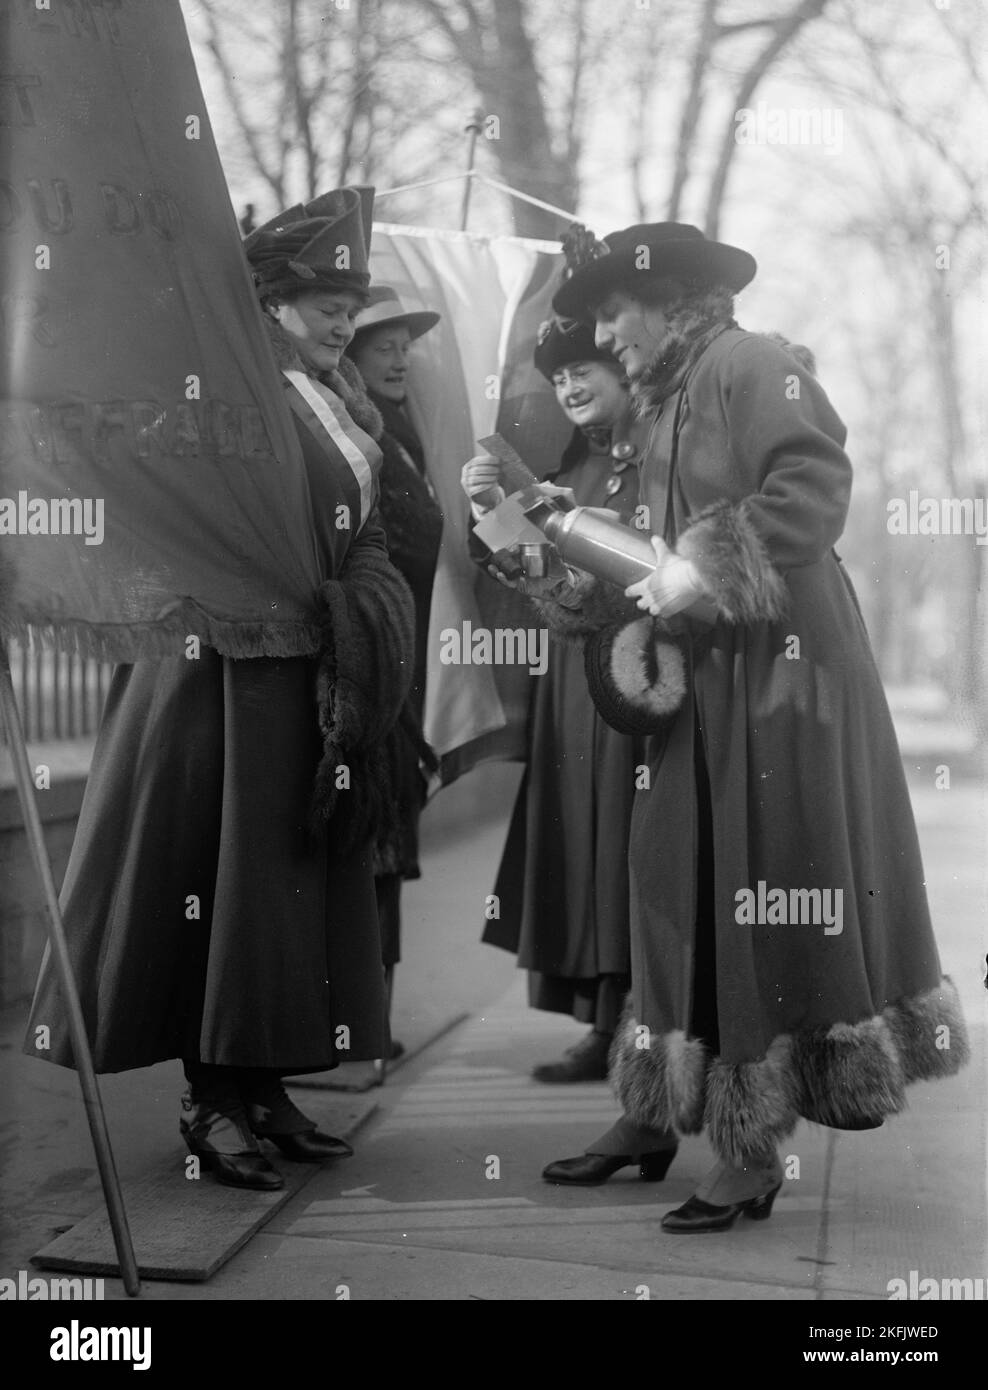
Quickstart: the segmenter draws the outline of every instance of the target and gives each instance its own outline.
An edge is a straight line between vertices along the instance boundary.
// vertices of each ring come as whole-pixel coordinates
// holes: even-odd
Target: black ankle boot
[[[264,1069],[242,1069],[239,1074],[239,1088],[251,1133],[273,1143],[288,1157],[298,1162],[319,1163],[335,1158],[351,1156],[354,1151],[344,1140],[320,1133],[314,1121],[305,1116],[289,1097],[278,1074]]]
[[[639,1164],[639,1178],[644,1181],[662,1181],[677,1151],[675,1146],[669,1149],[634,1157],[622,1155],[585,1154],[577,1157],[555,1161],[546,1166],[542,1174],[544,1180],[553,1184],[589,1186],[601,1184],[623,1167]]]
[[[225,1185],[268,1191],[281,1189],[284,1185],[283,1177],[264,1157],[249,1127],[239,1099],[227,1096],[197,1097],[191,1088],[182,1098],[183,1116],[180,1121],[180,1130],[191,1153],[200,1160],[203,1169],[212,1173],[218,1182]]]
[[[661,1226],[666,1231],[684,1233],[699,1233],[729,1229],[742,1213],[755,1221],[769,1219],[775,1198],[781,1187],[780,1183],[770,1191],[752,1198],[725,1206],[711,1205],[692,1195],[680,1208],[666,1214],[662,1219]]]
[[[608,1073],[608,1056],[613,1035],[593,1030],[559,1062],[536,1066],[532,1073],[533,1078],[541,1082],[551,1084],[562,1084],[606,1080]]]

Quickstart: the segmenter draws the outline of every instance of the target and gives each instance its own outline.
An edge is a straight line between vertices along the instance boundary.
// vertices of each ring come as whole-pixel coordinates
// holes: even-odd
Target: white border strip
[[[370,513],[373,494],[374,480],[371,468],[356,442],[349,436],[329,406],[305,374],[296,370],[283,369],[283,374],[310,406],[336,446],[344,456],[359,485],[361,500],[360,528],[364,525]]]

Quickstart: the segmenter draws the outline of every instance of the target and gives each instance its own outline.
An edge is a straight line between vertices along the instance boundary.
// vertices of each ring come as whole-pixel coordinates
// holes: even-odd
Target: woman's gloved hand
[[[652,574],[625,589],[625,596],[636,599],[638,608],[656,617],[669,618],[687,609],[705,594],[705,590],[698,571],[693,563],[676,555],[659,536],[652,536],[651,541],[656,557],[656,565]]]
[[[501,463],[496,458],[488,454],[473,457],[461,469],[461,486],[470,500],[474,516],[477,520],[498,505],[505,497],[504,489],[500,484]]]

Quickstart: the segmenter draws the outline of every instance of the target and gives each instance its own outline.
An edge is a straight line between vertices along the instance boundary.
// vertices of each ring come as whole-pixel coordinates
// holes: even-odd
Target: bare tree
[[[718,237],[721,212],[732,162],[737,149],[735,113],[747,108],[763,80],[781,56],[805,27],[823,14],[829,0],[800,0],[794,7],[768,24],[770,37],[743,72],[734,95],[733,109],[721,135],[719,151],[708,190],[704,226],[707,236]],[[762,22],[754,21],[740,26],[721,26],[720,35],[740,32]]]

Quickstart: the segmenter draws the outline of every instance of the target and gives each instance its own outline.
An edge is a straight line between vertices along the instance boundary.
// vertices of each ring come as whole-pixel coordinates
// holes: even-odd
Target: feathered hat
[[[560,368],[579,361],[602,361],[621,369],[610,351],[596,346],[594,326],[578,319],[558,316],[541,323],[533,359],[535,366],[546,379],[551,381],[553,373]],[[573,223],[561,239],[564,258],[563,282],[601,253],[598,249],[601,245],[583,224]]]
[[[637,275],[674,278],[707,286],[722,285],[737,293],[754,277],[757,267],[755,259],[745,250],[708,239],[698,227],[676,221],[636,225],[607,235],[601,244],[579,224],[575,247],[579,261],[553,299],[553,307],[559,315],[592,321],[594,308],[612,289],[633,281]]]

